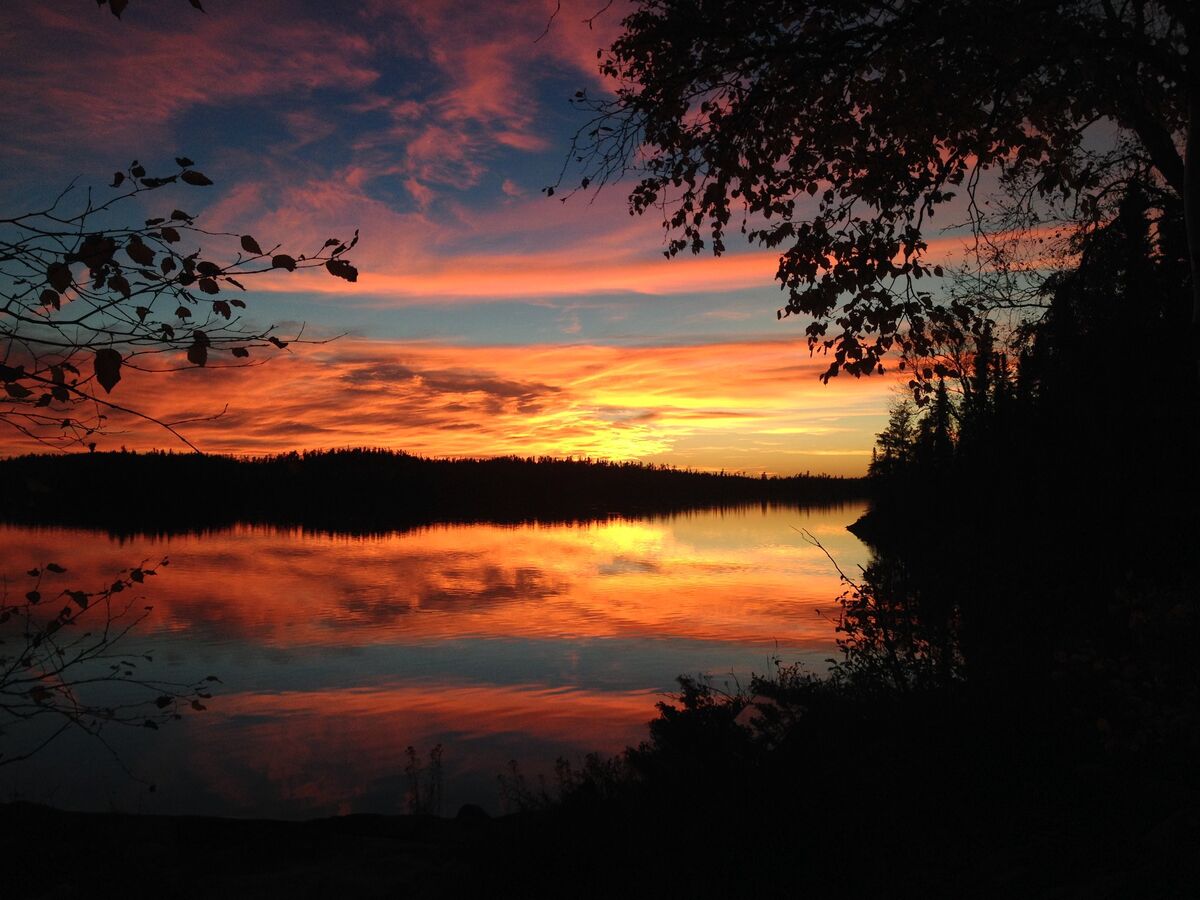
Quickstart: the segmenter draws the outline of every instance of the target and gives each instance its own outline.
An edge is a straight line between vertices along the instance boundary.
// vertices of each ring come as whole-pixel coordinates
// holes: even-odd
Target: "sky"
[[[565,0],[546,33],[556,0],[475,3],[446,0],[331,2],[205,0],[203,15],[183,0],[132,0],[120,21],[88,0],[0,5],[0,96],[7,122],[0,146],[0,217],[44,204],[73,179],[102,195],[112,173],[138,158],[154,173],[184,154],[216,184],[151,192],[137,218],[182,205],[209,229],[254,235],[263,246],[310,253],[328,237],[362,234],[350,257],[361,273],[355,284],[318,272],[269,275],[247,283],[247,323],[329,343],[292,344],[264,365],[129,376],[120,401],[171,422],[204,451],[254,454],[309,448],[380,445],[432,456],[538,455],[599,457],[744,472],[862,474],[897,387],[891,378],[817,380],[827,363],[807,350],[802,316],[777,321],[776,253],[740,245],[724,256],[665,259],[661,221],[629,214],[622,184],[561,201],[540,191],[556,180],[583,115],[567,102],[576,90],[605,91],[595,56],[619,31],[620,4],[586,24],[602,3]],[[185,448],[170,433],[141,420],[115,421],[101,448]],[[0,434],[0,453],[27,449],[11,435]]]

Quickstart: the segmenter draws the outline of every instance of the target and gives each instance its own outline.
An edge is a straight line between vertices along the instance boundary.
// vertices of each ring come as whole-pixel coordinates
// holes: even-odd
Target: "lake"
[[[113,752],[85,734],[64,736],[27,761],[0,768],[3,799],[19,798],[77,809],[299,818],[355,812],[406,813],[408,746],[422,762],[441,744],[444,815],[471,801],[495,813],[503,808],[499,778],[512,760],[531,783],[552,770],[555,757],[578,759],[591,750],[613,753],[646,737],[646,725],[681,674],[707,674],[720,684],[771,670],[771,657],[805,662],[819,672],[834,653],[839,576],[822,551],[806,542],[801,530],[813,533],[849,574],[866,564],[870,551],[844,528],[863,513],[861,503],[819,508],[759,506],[569,524],[435,526],[389,535],[349,536],[245,525],[201,535],[116,538],[97,531],[0,525],[0,556],[11,594],[24,592],[23,570],[54,561],[70,569],[53,586],[94,589],[143,560],[171,559],[141,591],[154,612],[121,646],[154,657],[141,672],[179,681],[219,676],[209,707],[160,729],[111,728],[105,733]]]

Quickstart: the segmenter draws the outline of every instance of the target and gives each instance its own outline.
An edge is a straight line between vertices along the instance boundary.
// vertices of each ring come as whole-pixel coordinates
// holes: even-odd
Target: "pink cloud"
[[[20,41],[7,42],[11,63],[0,85],[0,98],[11,126],[10,139],[30,148],[94,147],[142,147],[163,137],[166,127],[199,108],[307,94],[323,88],[365,89],[378,78],[368,59],[369,43],[362,37],[282,15],[272,2],[222,9],[220,15],[192,16],[181,23],[173,16],[164,28],[132,15],[119,24],[109,17],[78,15],[40,3],[26,10],[32,24],[23,30]]]

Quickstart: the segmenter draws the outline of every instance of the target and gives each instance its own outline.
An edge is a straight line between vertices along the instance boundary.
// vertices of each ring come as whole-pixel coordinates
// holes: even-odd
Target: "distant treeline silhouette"
[[[300,526],[314,530],[380,532],[446,522],[572,521],[752,504],[830,505],[864,497],[864,479],[815,475],[772,477],[703,472],[625,462],[506,457],[471,459],[430,459],[395,451],[362,448],[292,453],[254,458],[162,452],[117,452],[22,456],[0,460],[0,517],[15,522],[89,526],[120,533],[210,530],[239,522]]]

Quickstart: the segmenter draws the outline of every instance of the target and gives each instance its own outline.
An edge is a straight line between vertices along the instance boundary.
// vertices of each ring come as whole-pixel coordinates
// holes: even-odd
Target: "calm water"
[[[208,535],[116,540],[96,531],[0,526],[0,568],[12,578],[32,566],[56,560],[70,569],[61,586],[95,588],[124,568],[168,555],[172,564],[146,583],[145,595],[155,612],[127,642],[128,650],[154,653],[153,674],[176,681],[215,674],[223,680],[208,709],[157,731],[121,728],[110,735],[119,763],[88,737],[63,738],[26,763],[0,768],[0,792],[70,808],[287,817],[353,812],[404,812],[406,746],[422,755],[442,743],[446,815],[468,800],[499,810],[498,774],[514,759],[531,779],[550,770],[557,755],[576,759],[589,750],[616,751],[645,737],[645,726],[679,673],[709,673],[719,681],[768,670],[772,654],[822,667],[833,651],[838,576],[821,551],[807,544],[797,528],[813,532],[849,573],[867,561],[867,549],[844,528],[862,513],[861,505],[833,509],[753,508],[572,525],[446,526],[387,536],[353,537],[242,527]],[[158,787],[152,794],[122,771],[121,764]]]

